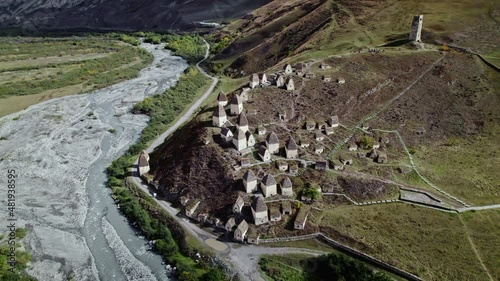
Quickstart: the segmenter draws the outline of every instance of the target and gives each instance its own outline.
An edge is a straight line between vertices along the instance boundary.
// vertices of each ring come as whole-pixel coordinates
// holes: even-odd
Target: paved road
[[[219,81],[218,78],[208,75],[200,66],[201,63],[207,59],[210,51],[210,47],[208,43],[204,40],[206,47],[206,52],[204,58],[196,64],[197,69],[206,76],[212,79],[212,83],[208,90],[192,105],[186,113],[177,120],[175,124],[171,126],[168,130],[161,135],[145,150],[149,153],[153,152],[155,148],[162,144],[168,136],[169,136],[179,128],[179,127],[190,119],[192,115],[198,108],[208,97],[212,92]]]

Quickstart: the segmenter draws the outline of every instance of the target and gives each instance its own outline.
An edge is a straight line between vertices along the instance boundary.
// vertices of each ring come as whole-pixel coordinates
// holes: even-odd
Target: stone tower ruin
[[[412,41],[421,42],[421,32],[423,20],[423,15],[416,15],[418,16],[414,16],[412,23],[411,30],[409,38]]]

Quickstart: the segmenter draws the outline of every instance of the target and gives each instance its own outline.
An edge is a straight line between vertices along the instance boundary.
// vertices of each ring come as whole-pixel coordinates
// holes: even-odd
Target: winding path
[[[196,66],[199,71],[212,80],[212,84],[202,96],[189,108],[187,112],[183,115],[166,131],[162,134],[145,150],[149,153],[153,152],[155,148],[162,144],[168,136],[169,136],[179,128],[183,124],[189,120],[193,114],[198,108],[208,97],[212,92],[219,81],[218,78],[208,75],[199,65],[208,58],[210,51],[210,45],[203,39],[206,46],[206,52],[204,58],[197,63]]]

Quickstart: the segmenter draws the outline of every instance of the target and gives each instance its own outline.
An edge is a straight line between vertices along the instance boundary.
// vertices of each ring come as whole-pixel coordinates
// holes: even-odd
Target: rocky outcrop
[[[234,196],[230,196],[233,192],[233,188],[235,184],[227,165],[221,157],[215,146],[206,145],[207,133],[202,123],[192,122],[180,130],[151,155],[151,169],[150,173],[155,175],[155,181],[158,183],[160,191],[165,195],[169,196],[172,200],[176,200],[181,196],[185,196],[194,200],[202,200],[197,211],[213,214],[223,217],[230,211],[235,200]]]

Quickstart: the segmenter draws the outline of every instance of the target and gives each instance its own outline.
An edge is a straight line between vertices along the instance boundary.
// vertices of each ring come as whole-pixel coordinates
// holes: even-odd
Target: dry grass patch
[[[333,210],[326,211],[320,226],[321,231],[335,239],[344,240],[350,245],[391,264],[418,275],[425,280],[486,280],[487,277],[469,244],[464,228],[457,215],[420,207],[403,204],[386,204],[360,207],[353,206],[339,207]]]

